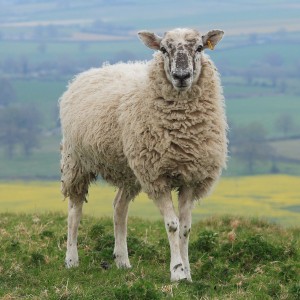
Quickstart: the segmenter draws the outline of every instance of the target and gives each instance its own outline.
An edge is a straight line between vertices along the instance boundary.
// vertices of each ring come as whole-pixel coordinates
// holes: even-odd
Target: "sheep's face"
[[[202,36],[198,31],[191,29],[174,29],[164,34],[164,37],[160,37],[153,33],[146,31],[142,31],[138,33],[140,38],[149,48],[161,51],[164,59],[164,67],[166,76],[176,90],[182,92],[189,90],[193,84],[198,81],[201,72],[202,62],[201,57],[204,49],[209,48],[212,50],[221,39],[224,33],[223,31],[217,30],[213,30]]]

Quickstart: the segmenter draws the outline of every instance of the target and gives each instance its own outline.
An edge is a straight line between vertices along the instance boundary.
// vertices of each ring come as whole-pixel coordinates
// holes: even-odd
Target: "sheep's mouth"
[[[177,91],[182,92],[187,91],[190,87],[190,85],[186,84],[180,84],[178,85],[174,85],[174,87]]]

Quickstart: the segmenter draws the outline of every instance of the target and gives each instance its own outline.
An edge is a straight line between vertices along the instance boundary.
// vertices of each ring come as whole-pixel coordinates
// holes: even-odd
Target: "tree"
[[[5,150],[6,154],[9,159],[12,159],[14,155],[16,146],[19,145],[23,150],[24,156],[29,156],[34,148],[38,145],[38,139],[40,132],[40,127],[41,119],[40,114],[35,107],[27,106],[10,106],[0,110],[0,144]]]
[[[294,121],[291,115],[286,113],[282,113],[284,114],[279,115],[277,119],[275,121],[275,125],[276,129],[277,129],[285,135],[283,136],[287,136],[294,127]]]
[[[14,89],[10,81],[4,78],[0,78],[0,107],[2,106],[6,106],[10,104],[14,101],[15,101],[17,97]]]
[[[245,80],[247,85],[251,85],[253,84],[253,80],[255,77],[255,73],[254,71],[250,69],[246,69],[244,72],[240,72],[242,73],[241,75],[243,76]]]
[[[40,128],[41,120],[41,116],[40,112],[35,108],[37,107],[30,106],[26,106],[21,108],[20,113],[21,114],[19,122],[20,126],[20,145],[22,146],[24,155],[26,156],[30,156],[32,152],[32,150],[38,146],[39,144],[39,135],[41,131]]]
[[[265,55],[264,60],[266,63],[273,67],[281,67],[283,65],[284,61],[283,57],[280,54],[276,53],[269,53]]]
[[[6,155],[10,160],[13,156],[14,150],[19,138],[18,135],[18,128],[16,120],[18,114],[15,109],[9,107],[4,109],[0,110],[0,137],[1,147],[2,145],[5,149]]]
[[[257,161],[268,159],[272,157],[273,150],[266,140],[266,133],[264,128],[261,124],[257,123],[252,123],[248,125],[240,127],[233,127],[231,137],[231,142],[232,156],[246,162],[247,168],[248,173],[253,174],[254,172],[254,166]]]

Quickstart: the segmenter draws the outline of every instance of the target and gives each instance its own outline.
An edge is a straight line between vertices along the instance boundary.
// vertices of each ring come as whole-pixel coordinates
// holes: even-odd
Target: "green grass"
[[[112,257],[114,240],[112,219],[107,218],[97,219],[90,217],[82,218],[79,234],[79,245],[80,267],[70,270],[64,269],[64,259],[66,247],[66,215],[60,214],[25,215],[11,214],[0,214],[0,299],[7,299],[213,299],[299,299],[300,295],[299,248],[300,228],[285,229],[257,219],[251,219],[223,217],[213,218],[194,224],[191,234],[190,257],[193,282],[170,283],[169,274],[169,246],[162,221],[151,222],[133,218],[129,218],[128,241],[129,254],[133,268],[129,270],[119,270],[115,267]]]

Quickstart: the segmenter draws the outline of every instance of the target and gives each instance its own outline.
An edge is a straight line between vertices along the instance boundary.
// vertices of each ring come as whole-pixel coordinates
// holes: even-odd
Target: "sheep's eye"
[[[196,52],[201,52],[203,50],[203,46],[201,45],[199,45],[196,50]]]
[[[163,47],[161,47],[160,50],[163,54],[167,53],[167,50]]]

